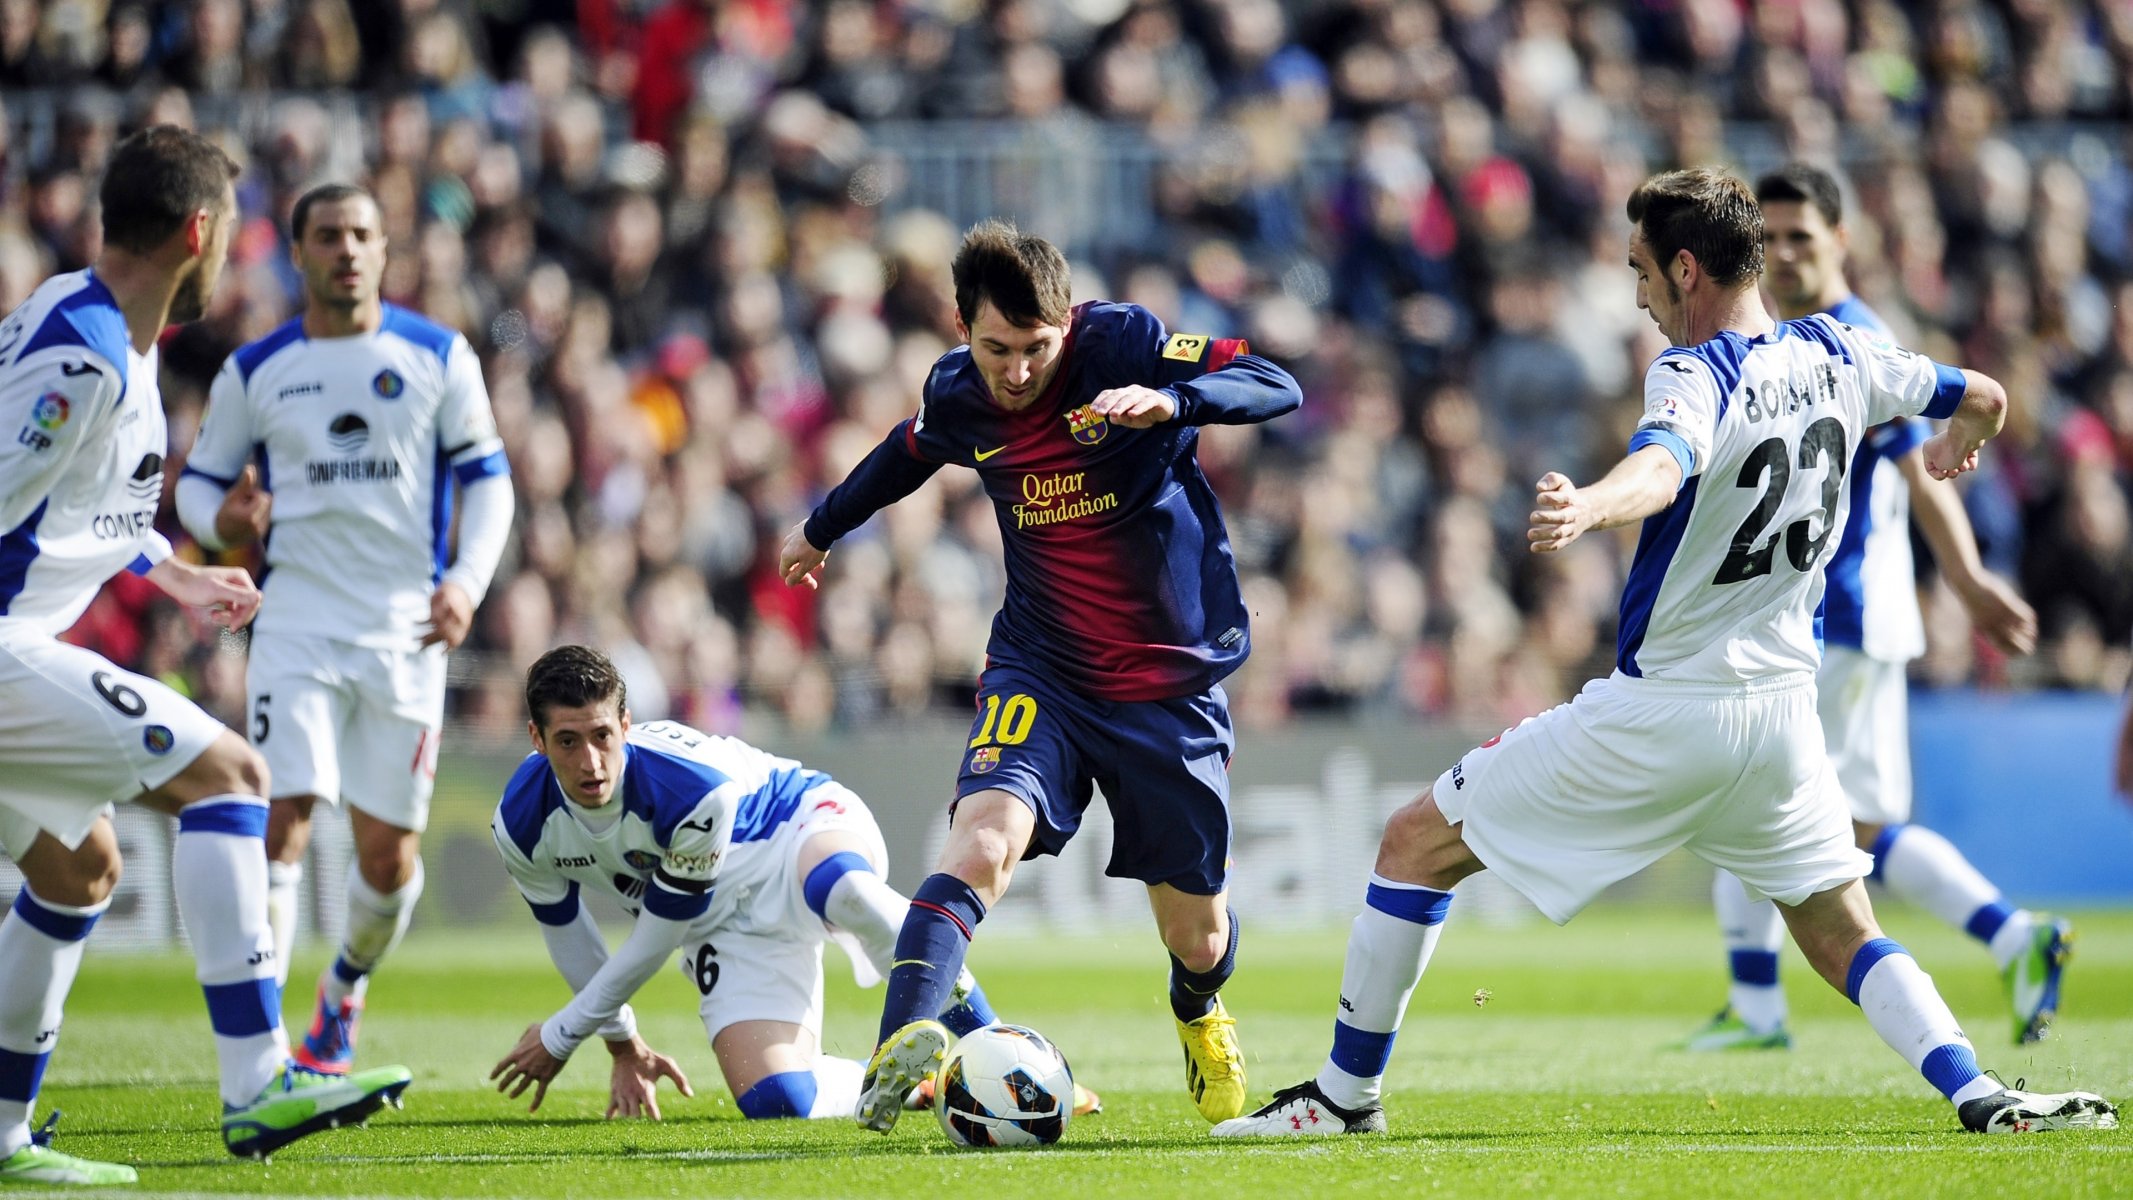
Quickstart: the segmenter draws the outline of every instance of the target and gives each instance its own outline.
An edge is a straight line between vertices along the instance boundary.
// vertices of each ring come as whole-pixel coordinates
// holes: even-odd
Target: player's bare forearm
[[[1178,422],[1195,425],[1260,423],[1298,409],[1304,399],[1297,381],[1286,371],[1266,359],[1247,354],[1197,378],[1172,385],[1171,390],[1179,396]]]
[[[1937,480],[1948,479],[1977,467],[1979,449],[2003,428],[2008,402],[2004,388],[1990,376],[1964,369],[1965,393],[1944,429],[1928,441],[1921,450],[1928,475]]]
[[[2009,583],[1984,568],[1970,523],[1955,487],[1928,474],[1922,452],[1912,452],[1898,461],[1912,500],[1912,509],[1941,573],[1964,606],[1977,630],[2002,651],[2025,655],[2034,649],[2037,632],[2036,614]]]
[[[1617,527],[1645,519],[1667,508],[1681,489],[1682,469],[1670,449],[1651,444],[1634,451],[1596,483],[1580,488],[1562,474],[1551,472],[1536,484],[1536,503],[1528,533],[1529,549],[1538,553],[1563,549],[1587,532]]]
[[[230,629],[241,628],[252,620],[259,608],[261,597],[249,573],[237,568],[195,566],[175,557],[166,557],[149,569],[144,576],[181,604],[208,610],[212,619]]]

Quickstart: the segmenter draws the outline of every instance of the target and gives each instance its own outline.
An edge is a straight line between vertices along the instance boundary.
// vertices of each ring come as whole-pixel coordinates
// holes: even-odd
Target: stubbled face
[[[209,217],[205,239],[190,271],[181,279],[175,292],[167,319],[170,323],[180,324],[196,320],[205,314],[225,265],[232,231],[238,211],[233,185],[226,185],[218,210]]]
[[[1629,254],[1629,264],[1636,274],[1637,282],[1636,294],[1638,307],[1647,312],[1672,345],[1686,345],[1685,308],[1683,292],[1678,284],[1656,261],[1640,225],[1633,230]]]
[[[1773,201],[1761,206],[1764,225],[1765,267],[1764,282],[1782,313],[1799,314],[1820,310],[1832,297],[1831,292],[1842,290],[1846,243],[1842,230],[1829,225],[1819,208],[1807,202]]]
[[[999,406],[1013,411],[1026,407],[1046,391],[1060,365],[1067,333],[1066,325],[1015,326],[987,300],[977,310],[975,322],[966,327],[958,315],[958,331],[970,342],[972,358]]]
[[[538,722],[529,722],[529,731],[535,750],[547,759],[567,799],[583,808],[600,808],[613,800],[624,762],[626,735],[630,726],[629,716],[613,698],[582,707],[549,707],[545,729]]]
[[[303,276],[309,302],[336,308],[355,309],[377,298],[386,261],[387,242],[376,203],[367,196],[353,196],[341,199],[314,203],[307,213],[303,239],[292,249],[295,265]]]

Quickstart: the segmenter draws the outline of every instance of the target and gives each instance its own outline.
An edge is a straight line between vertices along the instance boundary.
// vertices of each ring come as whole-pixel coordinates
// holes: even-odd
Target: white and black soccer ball
[[[1070,1065],[1054,1045],[1033,1029],[1004,1023],[985,1026],[963,1037],[948,1054],[937,1074],[935,1112],[950,1141],[969,1147],[1038,1146],[1058,1142],[1066,1128],[1074,1105],[1074,1085]]]

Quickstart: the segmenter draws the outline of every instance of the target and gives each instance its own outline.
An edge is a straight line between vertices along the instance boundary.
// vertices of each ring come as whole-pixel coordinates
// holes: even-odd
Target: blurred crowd
[[[1550,467],[1588,476],[1621,451],[1659,335],[1634,305],[1623,198],[1652,169],[1712,162],[1758,171],[1798,157],[1841,172],[1855,286],[1916,349],[1998,375],[2017,400],[2009,431],[1962,487],[1990,566],[2017,581],[2041,613],[2044,647],[2010,662],[1971,636],[1960,606],[1920,560],[1931,651],[1915,668],[1922,684],[2110,688],[2125,683],[2133,618],[2133,140],[2133,5],[2081,0],[1623,0],[0,0],[0,308],[96,252],[96,174],[112,140],[142,122],[177,121],[214,132],[242,162],[245,223],[211,315],[168,340],[164,390],[181,456],[222,356],[296,311],[283,222],[295,195],[323,180],[360,180],[378,196],[393,245],[387,296],[464,331],[480,351],[519,490],[519,532],[452,674],[458,714],[505,732],[518,724],[517,671],[561,638],[603,645],[625,666],[635,712],[730,729],[751,708],[814,728],[965,707],[1002,586],[995,519],[971,472],[951,469],[836,549],[821,593],[784,589],[772,569],[778,538],[914,404],[928,365],[955,342],[948,271],[958,225],[907,202],[891,131],[929,121],[982,157],[985,131],[1029,130],[1074,155],[1153,146],[1155,239],[1063,236],[1081,293],[1144,303],[1174,328],[1246,336],[1303,381],[1306,408],[1265,428],[1206,430],[1200,458],[1221,494],[1255,622],[1255,655],[1230,686],[1241,722],[1266,725],[1315,711],[1497,722],[1539,710],[1612,663],[1615,601],[1633,537],[1596,538],[1549,558],[1522,551],[1532,480]],[[235,713],[242,659],[123,576],[74,635]]]

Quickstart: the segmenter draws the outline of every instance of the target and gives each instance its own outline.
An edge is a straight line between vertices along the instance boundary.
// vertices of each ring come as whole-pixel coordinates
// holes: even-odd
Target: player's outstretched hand
[[[820,589],[819,573],[827,558],[828,551],[814,547],[805,534],[804,521],[789,532],[781,547],[779,562],[780,575],[787,586],[805,586],[811,589]]]
[[[1106,418],[1110,423],[1129,428],[1147,428],[1169,421],[1176,416],[1178,409],[1177,398],[1166,392],[1136,384],[1102,391],[1089,404],[1091,414]]]
[[[655,1121],[662,1119],[656,1097],[657,1082],[662,1077],[670,1078],[683,1097],[693,1097],[693,1090],[685,1075],[671,1058],[655,1052],[640,1038],[633,1038],[627,1043],[608,1042],[613,1059],[610,1102],[606,1114],[607,1119],[645,1117]]]
[[[188,606],[206,609],[216,624],[232,630],[242,628],[256,616],[262,598],[249,573],[240,568],[197,566],[169,556],[156,564],[145,576],[174,599]]]
[[[215,518],[216,536],[227,546],[234,547],[248,545],[264,536],[270,523],[272,494],[259,486],[259,473],[255,466],[247,464],[236,483],[227,492]]]
[[[564,1060],[559,1060],[550,1055],[541,1039],[541,1024],[537,1022],[528,1027],[510,1053],[491,1070],[490,1079],[496,1081],[498,1091],[515,1100],[532,1085],[534,1093],[528,1112],[534,1112],[539,1109],[549,1085],[562,1068]]]
[[[1961,599],[1977,630],[1992,644],[2004,652],[2026,656],[2035,649],[2037,637],[2037,620],[2035,612],[2006,581],[1988,572],[1981,572],[1973,585],[1961,594]]]
[[[475,606],[473,600],[459,584],[446,580],[439,583],[433,591],[430,601],[430,617],[419,643],[420,648],[440,643],[448,651],[455,649],[464,641],[470,631]]]
[[[1946,480],[1969,471],[1976,470],[1979,464],[1978,451],[1982,443],[1959,437],[1952,426],[1932,436],[1921,446],[1927,472],[1935,480]]]
[[[1549,472],[1536,484],[1536,509],[1530,514],[1529,551],[1548,552],[1564,549],[1594,524],[1593,514],[1580,496],[1578,487],[1567,477],[1557,472]]]

